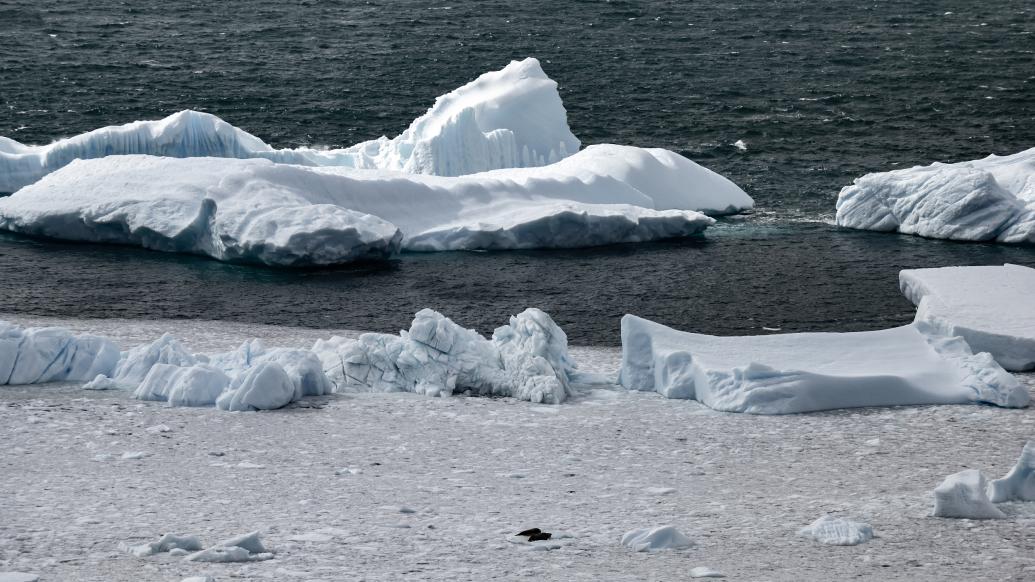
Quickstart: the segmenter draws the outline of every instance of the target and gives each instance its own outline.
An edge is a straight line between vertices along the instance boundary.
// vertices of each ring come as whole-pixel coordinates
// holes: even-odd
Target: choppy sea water
[[[124,248],[54,243],[0,235],[0,311],[52,315],[229,319],[261,323],[393,331],[405,326],[418,308],[435,307],[465,325],[488,331],[527,305],[549,310],[577,343],[617,344],[618,316],[629,311],[689,330],[718,334],[763,333],[762,326],[786,331],[873,329],[910,321],[913,309],[896,291],[899,268],[1011,262],[1035,266],[1035,248],[932,241],[902,236],[847,231],[829,225],[838,189],[865,172],[1020,151],[1035,144],[1035,6],[1013,0],[993,4],[962,0],[923,3],[831,1],[667,2],[449,2],[375,1],[359,3],[241,1],[226,3],[71,1],[50,4],[17,0],[0,3],[0,135],[37,144],[109,124],[160,117],[187,107],[212,112],[274,144],[340,146],[401,131],[439,95],[515,58],[535,55],[559,85],[573,130],[586,144],[607,142],[671,148],[732,178],[757,199],[759,210],[746,218],[725,220],[700,240],[570,251],[406,255],[387,265],[299,273],[239,266]],[[731,145],[745,140],[746,152]]]

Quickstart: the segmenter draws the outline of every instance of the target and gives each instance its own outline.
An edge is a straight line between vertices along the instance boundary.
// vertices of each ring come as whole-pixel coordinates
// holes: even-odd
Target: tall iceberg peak
[[[549,165],[579,151],[581,142],[571,133],[556,84],[543,71],[537,59],[528,58],[487,74],[437,99],[434,105],[396,138],[381,137],[342,149],[274,149],[257,137],[211,114],[186,109],[160,120],[134,122],[123,125],[105,127],[46,145],[28,146],[7,138],[0,138],[0,192],[13,192],[78,159],[137,154],[171,157],[267,158],[275,162],[312,166],[334,166],[402,171],[409,173],[457,176],[496,169]]]

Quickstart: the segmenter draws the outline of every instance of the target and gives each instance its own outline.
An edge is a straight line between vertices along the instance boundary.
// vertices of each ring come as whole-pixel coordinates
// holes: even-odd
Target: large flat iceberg
[[[0,137],[0,192],[13,192],[74,161],[116,155],[141,154],[170,157],[266,158],[277,162],[315,166],[340,166],[454,176],[495,169],[548,165],[578,151],[581,144],[568,128],[566,114],[555,83],[543,71],[537,59],[531,58],[512,62],[502,70],[485,73],[477,79],[437,99],[434,105],[393,140],[383,137],[341,149],[275,149],[253,135],[208,113],[184,110],[162,119],[106,127],[41,146],[26,145]]]
[[[761,414],[783,414],[851,407],[932,404],[984,403],[1007,407],[1024,407],[1029,403],[1029,392],[986,353],[974,354],[961,338],[944,336],[920,323],[882,331],[847,333],[807,333],[741,337],[719,337],[682,332],[627,314],[622,320],[622,365],[619,382],[628,389],[658,392],[669,398],[695,399],[715,410]]]
[[[923,237],[969,241],[993,241],[1007,243],[1035,243],[1035,148],[1009,156],[990,156],[984,159],[951,164],[936,163],[929,166],[868,174],[841,190],[836,205],[836,223],[851,228],[918,235]]]
[[[714,220],[692,210],[654,210],[653,193],[671,203],[673,195],[661,184],[639,174],[638,167],[660,164],[649,150],[616,146],[600,146],[588,148],[558,164],[541,168],[502,170],[455,178],[334,168],[312,168],[255,160],[121,156],[77,161],[0,201],[0,228],[25,234],[81,241],[128,244],[156,250],[200,254],[222,260],[284,266],[326,265],[389,257],[401,248],[417,251],[577,247],[697,235]],[[641,190],[609,175],[624,171],[637,176]],[[682,158],[684,165],[671,171],[711,173]]]
[[[1001,366],[1008,370],[1021,371],[1035,369],[1035,269],[1017,265],[1007,264],[1000,266],[977,266],[913,269],[900,271],[900,287],[905,296],[918,306],[916,319],[938,328],[943,334],[962,336],[975,351],[989,352]]]

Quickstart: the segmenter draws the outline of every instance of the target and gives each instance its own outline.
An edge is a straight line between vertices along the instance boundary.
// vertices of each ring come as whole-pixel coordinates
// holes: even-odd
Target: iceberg
[[[987,494],[988,483],[985,477],[976,468],[959,472],[947,477],[933,492],[935,503],[933,516],[938,517],[972,519],[1001,519],[1007,516],[991,502]]]
[[[187,366],[177,366],[159,363],[154,365],[133,393],[133,399],[165,401],[171,406],[212,406],[231,383],[231,378],[218,369],[204,364]]]
[[[512,62],[502,70],[485,73],[477,79],[437,99],[434,105],[399,136],[366,141],[343,149],[275,149],[253,135],[209,113],[185,110],[156,121],[139,121],[123,125],[106,127],[46,145],[28,146],[7,138],[0,138],[0,192],[13,192],[76,160],[118,155],[141,154],[169,157],[265,158],[276,162],[313,166],[338,166],[451,176],[475,173],[493,169],[540,166],[552,163],[580,150],[580,141],[571,133],[556,83],[544,73],[538,60],[531,58]]]
[[[1035,441],[1029,441],[1024,446],[1019,460],[1007,475],[1000,479],[993,480],[988,487],[988,495],[992,503],[1012,501],[1035,501]]]
[[[1000,266],[979,266],[914,269],[900,271],[900,287],[904,295],[918,307],[916,319],[934,326],[943,334],[963,337],[974,351],[989,352],[1004,369],[1015,371],[1035,370],[1035,269],[1017,265],[1007,264]]]
[[[1005,407],[1026,407],[1030,398],[1027,389],[985,353],[973,354],[963,338],[945,336],[921,322],[881,331],[845,333],[805,333],[742,337],[719,337],[682,332],[628,314],[621,321],[622,359],[619,381],[626,389],[658,392],[668,398],[694,399],[715,410],[759,414],[782,414],[866,406],[984,403]]]
[[[74,335],[70,331],[59,328],[22,328],[0,320],[0,384],[34,384],[52,382],[86,382],[102,374],[110,374],[119,361],[119,350],[115,344],[103,338],[90,335]]]
[[[227,390],[218,397],[216,405],[220,410],[237,411],[274,410],[284,407],[292,401],[295,391],[292,382],[284,368],[277,363],[267,361],[258,364],[246,370],[234,379]]]
[[[0,228],[31,235],[77,241],[128,244],[156,250],[206,255],[219,260],[282,266],[328,265],[389,257],[399,250],[425,251],[493,249],[568,248],[698,235],[715,221],[693,210],[655,209],[654,195],[670,207],[679,200],[668,188],[668,180],[723,179],[685,159],[676,168],[666,166],[647,150],[617,146],[591,147],[557,165],[540,168],[503,170],[455,178],[275,164],[267,160],[183,159],[142,156],[117,156],[76,162],[0,201]],[[659,175],[641,175],[649,167],[661,168]],[[687,193],[683,206],[694,206],[694,197]],[[612,176],[626,176],[638,189]]]
[[[843,518],[839,518],[829,515],[825,515],[799,531],[799,535],[812,539],[820,543],[830,545],[857,545],[865,542],[875,537],[872,528],[869,524]]]
[[[509,324],[496,329],[490,341],[473,330],[463,328],[441,314],[428,308],[416,314],[409,330],[395,335],[368,333],[353,341],[338,337],[317,341],[313,349],[323,363],[325,372],[336,383],[338,392],[412,392],[434,396],[446,396],[469,391],[478,395],[507,396],[538,403],[560,404],[572,394],[570,376],[574,373],[575,363],[568,355],[566,335],[547,314],[537,309],[529,309],[511,318]]]
[[[836,206],[836,221],[838,225],[859,229],[920,235],[924,237],[968,241],[992,241],[1006,243],[1035,243],[1035,148],[1008,156],[990,156],[984,159],[951,164],[936,163],[932,165],[864,175],[840,191]]]
[[[621,540],[621,544],[638,552],[647,552],[668,549],[685,549],[692,546],[692,541],[672,525],[659,527],[639,529],[625,533]]]

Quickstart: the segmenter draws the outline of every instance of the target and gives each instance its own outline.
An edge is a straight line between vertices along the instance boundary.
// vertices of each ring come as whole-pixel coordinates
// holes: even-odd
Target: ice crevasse
[[[45,146],[25,146],[6,139],[0,145],[0,189],[20,190],[0,202],[0,228],[26,234],[81,241],[129,244],[156,250],[202,254],[221,260],[284,266],[326,265],[389,257],[401,250],[424,251],[490,249],[568,248],[698,235],[713,222],[703,214],[733,213],[753,207],[751,198],[729,180],[669,150],[600,144],[583,149],[570,131],[556,87],[533,58],[490,73],[438,99],[432,108],[395,139],[382,138],[341,150],[277,149],[209,114],[185,111],[159,121],[105,128]]]
[[[1035,148],[1008,156],[990,156],[984,159],[951,164],[937,163],[927,166],[867,174],[841,190],[836,205],[836,221],[838,225],[858,229],[919,235],[923,237],[967,241],[985,241],[1007,243],[1035,243]]]

